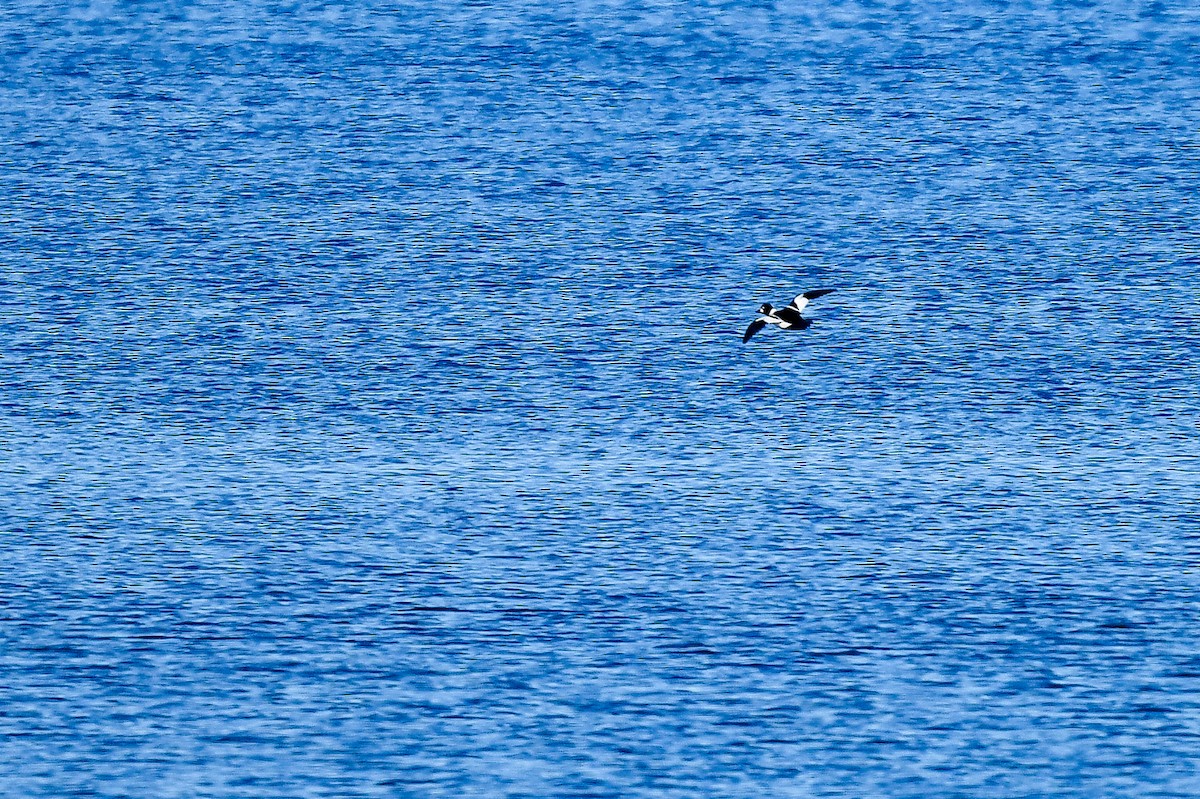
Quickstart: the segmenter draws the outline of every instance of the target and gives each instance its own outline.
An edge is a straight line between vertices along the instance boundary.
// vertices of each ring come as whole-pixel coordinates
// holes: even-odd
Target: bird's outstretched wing
[[[809,301],[826,295],[836,290],[834,289],[823,289],[809,291],[797,296],[788,306],[797,309],[797,311],[801,311],[808,305]]]
[[[752,336],[753,336],[767,325],[767,322],[761,319],[759,319],[750,323],[745,332],[743,338],[743,343],[748,342]]]

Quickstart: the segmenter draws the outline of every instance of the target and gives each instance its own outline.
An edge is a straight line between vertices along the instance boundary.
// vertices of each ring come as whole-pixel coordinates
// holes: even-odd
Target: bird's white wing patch
[[[805,307],[809,304],[809,300],[802,294],[796,297],[789,305],[799,311],[803,311]]]

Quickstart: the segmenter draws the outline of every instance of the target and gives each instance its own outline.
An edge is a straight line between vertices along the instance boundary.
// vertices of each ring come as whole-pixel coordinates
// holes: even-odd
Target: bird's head
[[[768,303],[764,303],[758,308],[758,313],[764,315],[769,315],[773,310],[773,306]]]

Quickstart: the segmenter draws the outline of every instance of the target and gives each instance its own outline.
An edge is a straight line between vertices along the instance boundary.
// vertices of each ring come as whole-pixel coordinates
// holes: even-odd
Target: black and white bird
[[[770,303],[765,303],[757,310],[761,317],[750,323],[743,337],[743,343],[748,342],[750,338],[769,324],[777,325],[782,330],[804,330],[812,324],[812,320],[802,317],[801,313],[812,300],[833,292],[835,289],[821,289],[806,292],[793,299],[789,305],[783,308],[775,309]]]

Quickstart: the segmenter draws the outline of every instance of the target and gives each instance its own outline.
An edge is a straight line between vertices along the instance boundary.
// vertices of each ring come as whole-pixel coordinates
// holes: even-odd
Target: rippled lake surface
[[[0,14],[0,699],[0,792],[6,797],[1191,797],[1200,796],[1200,430],[1200,9],[1188,2],[398,2],[15,3]],[[756,307],[817,287],[837,291],[812,303],[810,330],[740,338]]]

